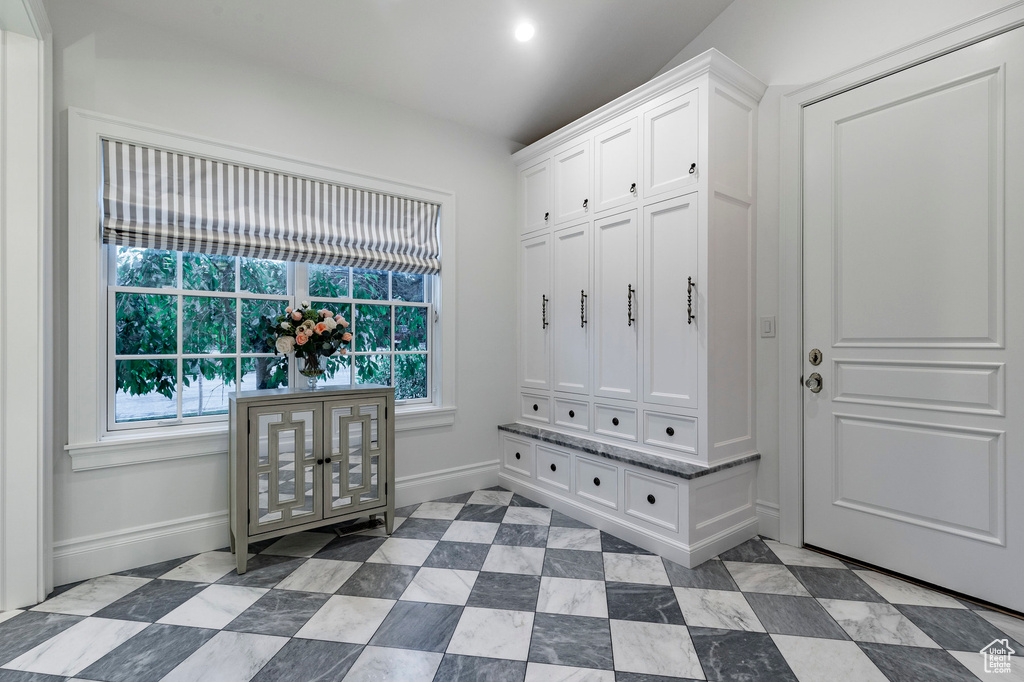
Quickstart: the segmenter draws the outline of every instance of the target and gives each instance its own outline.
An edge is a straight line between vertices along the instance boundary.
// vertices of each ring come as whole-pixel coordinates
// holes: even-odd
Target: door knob
[[[816,372],[811,374],[805,382],[805,386],[813,393],[818,393],[822,390],[823,384],[822,376]]]

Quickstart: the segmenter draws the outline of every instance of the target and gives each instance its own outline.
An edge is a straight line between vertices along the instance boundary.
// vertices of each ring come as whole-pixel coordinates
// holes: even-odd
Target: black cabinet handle
[[[325,462],[324,461],[323,459],[319,459],[315,461],[317,465],[321,465]]]
[[[635,194],[636,192],[636,183],[632,183],[629,191],[630,191],[631,194]]]
[[[656,500],[655,496],[653,494],[649,494],[647,497],[647,501],[651,504],[655,504]]]
[[[545,212],[544,217],[545,222],[547,222],[549,219],[549,212]]]
[[[568,412],[570,418],[574,418],[575,414],[573,410],[570,410],[569,413]]]
[[[522,459],[521,458],[521,454],[520,452],[516,452],[515,454],[515,458],[518,460]]]
[[[532,408],[536,413],[539,409],[538,404],[533,404]]]
[[[599,477],[595,477],[593,480],[594,485],[596,486],[600,486],[601,482]]]
[[[557,470],[557,468],[555,464],[553,462],[550,466],[551,471],[553,472]]]
[[[588,199],[584,199],[583,204],[583,208],[586,209],[587,209],[588,205]]]
[[[692,163],[689,169],[689,174],[694,174],[696,171],[696,163]]]
[[[612,422],[612,423],[614,426],[618,426],[619,424],[619,420],[617,417],[613,417]]]
[[[674,429],[673,427],[669,427],[665,429],[668,436],[674,436]]]
[[[324,461],[326,464],[330,464],[332,461],[333,460],[329,457],[328,457],[324,459]]]

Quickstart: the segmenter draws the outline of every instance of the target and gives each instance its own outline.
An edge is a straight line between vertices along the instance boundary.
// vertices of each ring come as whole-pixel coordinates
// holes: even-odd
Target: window
[[[324,384],[335,386],[370,383],[396,386],[396,401],[402,403],[429,402],[432,395],[430,356],[436,277],[357,268],[311,265],[251,258],[108,246],[108,428],[114,430],[226,419],[231,391],[281,387],[304,381],[288,357],[273,354],[265,321],[283,313],[285,307],[303,299],[342,315],[352,323],[353,340],[346,355],[328,357]]]

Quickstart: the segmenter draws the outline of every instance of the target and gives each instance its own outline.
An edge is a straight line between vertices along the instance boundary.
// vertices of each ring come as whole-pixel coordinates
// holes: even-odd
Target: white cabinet
[[[598,131],[594,137],[595,162],[594,185],[594,211],[598,213],[634,203],[638,199],[640,186],[638,150],[638,125],[636,116],[629,116],[625,122],[616,121],[609,127]]]
[[[552,306],[550,312],[553,341],[553,358],[554,390],[588,395],[590,388],[589,348],[590,250],[590,223],[584,223],[556,231],[553,238],[553,271]]]
[[[525,241],[521,246],[521,258],[520,275],[522,284],[521,292],[519,325],[520,329],[520,350],[521,384],[524,388],[545,389],[550,388],[550,376],[551,334],[550,330],[551,308],[550,273],[551,267],[551,237],[547,234]]]
[[[519,171],[519,222],[521,234],[528,234],[547,227],[551,225],[552,198],[552,186],[550,161],[546,159]]]
[[[555,223],[560,223],[585,217],[590,211],[590,140],[586,139],[575,143],[567,149],[554,155],[554,201]]]
[[[640,306],[638,291],[637,262],[637,229],[636,210],[595,221],[594,232],[595,300],[594,309],[594,394],[601,397],[633,400],[637,399],[637,360]]]
[[[644,114],[644,196],[648,198],[682,190],[697,184],[700,177],[700,167],[699,89],[694,89],[677,96],[670,96],[667,102],[653,107]]]

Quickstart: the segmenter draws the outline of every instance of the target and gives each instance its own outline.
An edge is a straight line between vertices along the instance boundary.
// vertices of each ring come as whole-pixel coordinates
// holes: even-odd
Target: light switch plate
[[[760,318],[760,334],[761,338],[774,338],[776,335],[776,318],[772,316]]]

